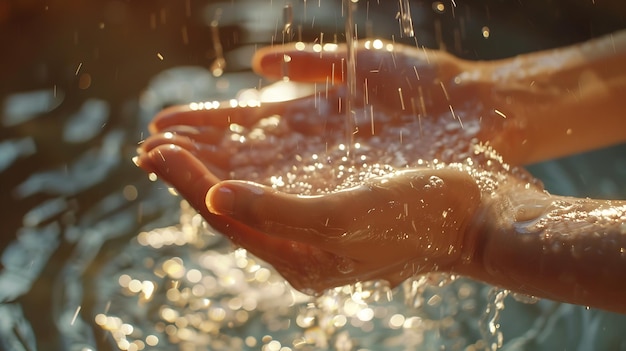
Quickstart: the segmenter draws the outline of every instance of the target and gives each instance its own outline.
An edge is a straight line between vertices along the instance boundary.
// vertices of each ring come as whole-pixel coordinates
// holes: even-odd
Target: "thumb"
[[[330,196],[303,196],[284,193],[267,186],[245,181],[238,181],[232,180],[220,182],[209,190],[206,197],[206,206],[211,213],[229,217],[254,229],[269,235],[281,238],[309,243],[318,244],[332,236],[346,233],[344,228],[331,226],[333,209],[336,204]]]

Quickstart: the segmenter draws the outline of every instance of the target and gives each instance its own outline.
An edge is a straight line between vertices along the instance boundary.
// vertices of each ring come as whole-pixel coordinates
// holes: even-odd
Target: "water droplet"
[[[315,290],[310,288],[302,288],[304,289],[299,289],[301,292],[305,294],[311,296],[315,296],[320,294]]]
[[[336,266],[338,271],[343,274],[348,274],[353,272],[355,268],[355,262],[348,258],[342,257],[338,259],[337,264]]]
[[[226,67],[226,62],[224,58],[222,57],[217,57],[212,63],[210,67],[210,70],[214,77],[219,77],[223,75],[225,67]]]
[[[431,176],[429,179],[429,184],[431,187],[438,188],[443,186],[444,185],[444,181],[440,178],[436,176]]]
[[[544,202],[534,203],[528,204],[526,203],[521,205],[516,208],[515,219],[516,222],[525,222],[533,220],[537,220],[537,219],[545,214],[547,209],[548,203]]]
[[[211,73],[216,77],[220,77],[224,72],[226,65],[226,61],[223,54],[223,49],[220,38],[219,33],[219,21],[221,18],[222,13],[222,9],[218,8],[215,12],[213,20],[210,25],[214,51],[215,51],[216,58],[211,65],[210,68]]]
[[[442,14],[444,13],[446,9],[445,5],[441,2],[439,1],[435,1],[434,3],[433,1],[432,7],[433,11],[438,14]]]
[[[517,301],[526,304],[533,304],[537,303],[540,299],[540,298],[534,296],[518,293],[511,293],[511,296]]]
[[[481,30],[482,32],[482,34],[485,39],[489,38],[490,34],[490,31],[489,27],[485,26],[483,26]]]
[[[503,345],[503,336],[500,330],[499,318],[501,313],[504,308],[504,300],[508,295],[508,291],[496,288],[492,288],[489,292],[487,299],[488,303],[486,310],[480,322],[480,330],[484,341],[489,345],[491,350],[497,350]]]
[[[293,33],[293,7],[290,2],[284,6],[283,11],[283,22],[284,26],[283,28],[284,40],[289,42],[292,37]]]

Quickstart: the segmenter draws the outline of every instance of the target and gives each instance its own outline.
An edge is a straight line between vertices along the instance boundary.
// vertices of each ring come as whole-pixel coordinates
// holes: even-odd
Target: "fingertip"
[[[263,63],[264,57],[268,56],[268,51],[270,51],[271,47],[270,48],[266,47],[261,47],[263,48],[260,48],[255,51],[251,60],[252,70],[256,73],[262,75],[264,75],[264,69],[263,71],[264,61]]]
[[[339,82],[341,81],[345,54],[342,45],[338,49],[325,51],[323,52],[314,48],[317,44],[305,44],[300,42],[262,48],[258,50],[253,57],[252,62],[253,70],[257,73],[271,79],[280,79],[287,77],[293,81],[304,82],[324,82],[328,79],[332,78]]]
[[[143,151],[139,152],[137,156],[132,157],[132,162],[138,167],[145,171],[146,173],[150,173],[154,172],[153,167],[149,159],[147,152]]]
[[[206,199],[207,208],[213,213],[223,215],[228,215],[237,218],[250,220],[257,207],[269,199],[268,195],[272,192],[267,191],[265,186],[253,182],[236,180],[226,180],[218,183],[207,192]]]
[[[254,55],[252,59],[252,68],[255,73],[262,75],[268,78],[275,79],[282,78],[283,72],[282,68],[285,64],[284,59],[284,55],[279,53],[270,47],[271,48],[263,48],[258,50]]]
[[[234,210],[235,195],[232,189],[225,185],[219,185],[211,187],[207,193],[206,198],[206,205],[208,210],[212,213],[218,215],[229,215],[233,214]]]
[[[173,106],[169,106],[158,112],[149,124],[148,128],[151,134],[156,134],[164,131],[169,127],[181,124],[177,121],[182,118],[180,117],[193,112],[189,105],[175,105]]]

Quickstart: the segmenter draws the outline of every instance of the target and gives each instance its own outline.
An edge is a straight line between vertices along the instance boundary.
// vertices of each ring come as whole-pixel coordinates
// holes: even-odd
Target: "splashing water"
[[[486,344],[486,348],[491,351],[495,351],[502,347],[503,343],[503,335],[500,329],[499,321],[501,314],[505,307],[504,300],[508,295],[509,291],[493,287],[489,292],[488,299],[489,303],[485,312],[480,322],[481,328],[481,332],[483,336],[483,340]]]
[[[226,239],[208,230],[205,221],[184,201],[181,206],[180,225],[143,231],[104,265],[95,279],[94,323],[107,332],[107,342],[122,350],[139,350],[146,347],[165,350],[175,349],[248,350],[309,350],[322,349],[351,350],[354,345],[374,349],[381,346],[388,350],[404,350],[419,347],[455,349],[454,345],[466,345],[481,337],[478,325],[470,325],[459,313],[473,314],[479,308],[477,284],[464,279],[436,274],[411,279],[403,284],[403,289],[393,292],[385,281],[364,282],[328,290],[316,299],[292,290],[270,266],[239,249],[233,252]]]

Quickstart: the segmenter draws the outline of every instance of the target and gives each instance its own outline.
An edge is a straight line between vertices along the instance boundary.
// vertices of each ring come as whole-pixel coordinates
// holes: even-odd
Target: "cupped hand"
[[[279,103],[247,102],[238,106],[205,104],[169,108],[160,113],[149,126],[153,135],[140,146],[139,166],[175,187],[210,224],[233,241],[271,264],[295,287],[301,290],[318,292],[327,288],[363,280],[384,279],[395,285],[414,273],[447,269],[462,256],[464,234],[480,202],[481,194],[474,178],[458,168],[437,166],[443,162],[462,161],[472,156],[472,140],[480,131],[478,118],[467,115],[438,115],[429,111],[448,111],[450,93],[442,83],[456,76],[461,68],[445,53],[423,51],[381,42],[362,45],[357,51],[357,98],[354,102],[357,129],[351,155],[345,156],[345,110],[345,46],[322,52],[290,46],[259,50],[253,62],[256,71],[269,77],[288,75],[291,80],[317,83],[314,95]]]
[[[480,194],[474,180],[467,173],[452,169],[411,169],[368,179],[360,185],[323,195],[304,195],[289,194],[257,183],[233,180],[221,181],[197,158],[188,150],[176,145],[161,145],[141,156],[139,165],[148,171],[154,172],[176,188],[216,229],[225,234],[234,242],[270,263],[297,289],[308,292],[320,292],[327,288],[368,280],[385,279],[395,286],[411,275],[437,270],[446,271],[459,260],[462,254],[464,234],[480,201]]]
[[[346,92],[345,46],[316,49],[298,44],[261,49],[252,61],[256,71],[271,78],[287,78],[314,84],[313,95],[279,103],[261,103],[251,100],[232,104],[200,103],[166,109],[149,125],[153,135],[140,146],[138,165],[170,184],[218,231],[272,265],[296,288],[310,293],[356,281],[382,279],[396,285],[412,274],[437,270],[461,274],[519,292],[624,312],[619,295],[623,289],[624,263],[623,202],[550,196],[531,176],[515,166],[604,144],[605,133],[581,140],[576,133],[599,125],[618,126],[620,95],[596,93],[555,100],[542,91],[579,89],[580,74],[599,67],[611,73],[619,72],[620,57],[615,55],[615,43],[625,43],[611,36],[600,40],[599,57],[615,57],[610,60],[570,60],[580,56],[580,47],[565,48],[557,56],[553,51],[484,65],[464,62],[445,54],[372,41],[360,43],[355,56],[358,62],[353,95]],[[553,66],[541,67],[558,56],[566,57],[561,73],[575,79],[551,81]],[[346,137],[346,115],[354,119],[354,136]],[[623,79],[617,74],[612,86],[622,89]],[[609,140],[623,140],[621,129],[612,128],[617,131]],[[529,63],[531,68],[519,74],[520,63]],[[345,112],[348,95],[352,96],[350,113]],[[597,53],[597,43],[582,51]],[[601,117],[589,120],[590,111]],[[569,124],[560,123],[565,112]],[[574,123],[573,129],[559,132]]]

